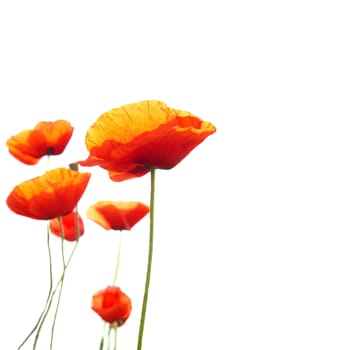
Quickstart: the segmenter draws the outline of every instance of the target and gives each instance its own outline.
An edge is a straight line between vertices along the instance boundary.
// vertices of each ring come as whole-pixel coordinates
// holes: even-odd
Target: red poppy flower
[[[69,122],[64,120],[58,120],[54,122],[41,122],[37,124],[33,130],[25,130],[7,140],[7,146],[10,153],[18,160],[26,164],[31,165],[37,164],[42,157],[46,155],[58,155],[63,152],[71,137],[73,132],[73,128]]]
[[[61,217],[62,226],[63,234],[63,238],[68,241],[76,241],[78,237],[80,238],[84,233],[84,226],[83,221],[80,215],[75,210],[67,215]],[[55,236],[61,237],[61,228],[59,218],[55,218],[50,220],[50,230]]]
[[[32,179],[24,182],[16,186],[9,195],[6,201],[9,208],[17,214],[25,216],[33,219],[46,220],[55,218],[59,216],[64,216],[72,212],[85,190],[89,181],[91,173],[83,173],[69,169],[63,168],[58,168],[53,170],[48,171],[41,176]]]
[[[92,310],[96,312],[103,320],[109,323],[116,323],[118,327],[124,324],[128,318],[131,312],[132,308],[132,304],[130,298],[125,294],[121,291],[119,287],[110,286],[105,289],[99,291],[93,295],[92,300]]]
[[[87,213],[87,217],[100,225],[107,230],[113,229],[114,230],[129,230],[140,220],[149,212],[149,207],[143,203],[137,202],[126,202],[104,201],[100,201],[95,204],[89,207]]]
[[[145,175],[151,168],[170,169],[176,165],[207,137],[217,131],[211,123],[202,121],[191,113],[170,108],[162,102],[152,100],[126,105],[109,111],[100,116],[87,132],[85,142],[90,154],[86,160],[77,162],[84,166],[93,166],[97,165],[109,171],[110,178],[115,181],[121,181]]]

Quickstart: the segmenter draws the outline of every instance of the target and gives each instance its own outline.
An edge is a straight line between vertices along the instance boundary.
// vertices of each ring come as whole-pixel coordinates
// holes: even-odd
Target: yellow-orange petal
[[[41,122],[37,124],[33,130],[25,130],[16,135],[9,138],[6,143],[10,154],[14,156],[18,160],[29,165],[35,165],[44,155],[58,155],[62,153],[70,140],[74,129],[68,121],[64,120],[58,120],[54,122]]]
[[[90,206],[87,211],[87,218],[95,222],[107,230],[113,229],[114,230],[129,230],[139,221],[146,215],[149,213],[149,207],[141,202],[127,202],[105,201],[99,201]]]
[[[86,137],[86,143],[90,152],[89,158],[78,163],[84,166],[93,166],[97,165],[109,171],[111,179],[115,181],[120,181],[144,175],[152,168],[169,169],[174,167],[211,134],[215,133],[216,129],[211,123],[203,121],[189,112],[169,108],[164,103],[157,101],[143,101],[138,103],[115,109],[102,115],[89,130]]]
[[[85,190],[90,179],[91,173],[83,173],[69,169],[63,168],[58,168],[53,170],[48,171],[41,176],[32,179],[24,182],[16,186],[9,195],[6,201],[9,208],[17,214],[25,216],[33,219],[46,220],[55,218],[59,216],[64,216],[73,211]]]
[[[155,100],[146,100],[141,102],[124,105],[118,108],[115,108],[101,115],[93,125],[89,129],[86,135],[85,141],[88,150],[91,150],[91,148],[100,146],[107,140],[113,140],[124,144],[129,142],[139,134],[157,129],[160,125],[168,122],[172,119],[176,117],[176,113],[163,102]]]

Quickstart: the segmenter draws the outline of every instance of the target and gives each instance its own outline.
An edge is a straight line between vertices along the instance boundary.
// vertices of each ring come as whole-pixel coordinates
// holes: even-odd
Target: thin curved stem
[[[44,308],[41,313],[34,327],[33,328],[24,340],[19,346],[16,350],[20,350],[25,344],[36,330],[38,329],[37,334],[35,338],[34,346],[33,349],[35,349],[38,337],[40,332],[41,326],[41,321],[44,316],[45,312],[47,308],[51,297],[53,284],[53,280],[52,261],[52,257],[50,245],[50,236],[49,223],[47,226],[47,244],[49,259],[49,274],[50,276],[49,289]]]
[[[61,276],[52,292],[50,298],[49,297],[49,302],[46,306],[42,315],[40,322],[40,326],[37,333],[39,333],[42,326],[51,308],[53,299],[57,291],[57,289],[61,286],[62,280],[63,282],[65,272],[69,265],[76,250],[78,245],[78,241],[76,241],[74,246],[67,260]],[[37,339],[36,338],[34,345],[33,350],[35,350],[37,341]]]
[[[66,264],[64,252],[64,229],[62,221],[62,217],[58,217],[60,231],[61,237],[61,253],[63,268],[63,272],[61,277],[61,281],[58,298],[51,329],[50,348],[50,350],[52,349],[54,333],[57,317],[61,299],[63,287],[66,268]]]
[[[144,292],[140,323],[139,328],[137,350],[142,350],[142,344],[144,328],[145,323],[147,306],[149,289],[150,283],[152,264],[153,250],[154,223],[154,213],[155,191],[155,169],[152,168],[150,172],[151,174],[151,179],[150,202],[150,217],[149,240],[148,259],[146,277]]]
[[[64,279],[63,278],[60,284],[60,286],[59,293],[57,303],[54,315],[54,317],[51,329],[50,347],[50,350],[52,350],[53,343],[54,331],[57,317],[60,304],[62,294],[63,286]]]

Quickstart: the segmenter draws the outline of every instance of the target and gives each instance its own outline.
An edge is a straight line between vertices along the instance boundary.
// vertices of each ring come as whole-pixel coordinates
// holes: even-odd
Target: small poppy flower
[[[42,220],[47,220],[66,215],[73,211],[84,192],[90,179],[91,173],[82,173],[74,170],[63,168],[58,168],[48,171],[40,176],[24,182],[16,186],[9,195],[6,201],[9,208],[17,214],[25,216],[30,218]]]
[[[117,326],[122,326],[126,321],[131,313],[132,307],[131,299],[127,295],[121,291],[119,287],[112,286],[108,286],[108,287],[95,293],[92,298],[92,303],[91,308],[105,321],[109,323],[114,324]]]
[[[46,155],[58,155],[62,153],[71,138],[74,129],[68,121],[64,120],[58,120],[54,122],[44,121],[37,124],[34,129],[23,131],[7,140],[6,144],[10,153],[18,160],[28,165],[32,165],[37,164],[42,157]]]
[[[99,166],[109,171],[110,178],[115,181],[121,181],[142,176],[149,172],[151,168],[170,169],[174,167],[205,139],[217,130],[211,123],[203,121],[191,113],[170,108],[162,102],[154,100],[125,105],[111,110],[101,115],[88,131],[85,140],[89,155],[87,159],[78,163],[84,166]]]
[[[107,230],[129,230],[149,212],[149,207],[143,203],[137,202],[126,202],[104,201],[99,201],[88,208],[87,213],[87,217],[101,226]]]
[[[63,238],[68,241],[75,241],[79,238],[84,234],[84,226],[83,221],[79,213],[74,211],[66,215],[61,217],[62,228]],[[50,230],[55,236],[61,237],[61,227],[59,218],[55,218],[50,220]]]

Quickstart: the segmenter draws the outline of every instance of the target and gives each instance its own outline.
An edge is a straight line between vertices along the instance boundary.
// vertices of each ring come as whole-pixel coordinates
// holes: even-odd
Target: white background
[[[144,350],[165,349],[271,350],[350,349],[350,238],[349,234],[350,182],[349,92],[350,86],[349,11],[347,1],[205,1],[182,0],[172,1],[1,1],[0,6],[0,114],[1,118],[0,255],[1,277],[0,304],[0,349],[15,350],[35,322],[44,303],[48,287],[48,265],[45,223],[14,215],[6,206],[6,197],[15,185],[45,171],[45,160],[30,168],[9,155],[5,145],[7,138],[44,120],[68,119],[76,129],[64,155],[52,159],[50,167],[63,166],[87,156],[83,138],[88,128],[105,110],[146,99],[158,99],[177,109],[187,110],[216,126],[217,130],[174,169],[157,173],[154,265],[144,339]],[[110,283],[114,272],[117,235],[85,219],[86,228],[68,274],[56,331],[54,350],[97,349],[101,330],[100,318],[90,310],[91,294]],[[119,285],[132,298],[134,307],[131,317],[119,332],[118,343],[121,350],[135,349],[143,288],[147,249],[148,221],[148,216],[124,235]],[[149,176],[121,183],[110,182],[104,171],[97,168],[83,168],[94,173],[80,204],[82,216],[90,204],[103,199],[148,201]],[[44,330],[39,349],[46,350],[49,327]],[[55,256],[59,265],[59,240],[52,239]]]

